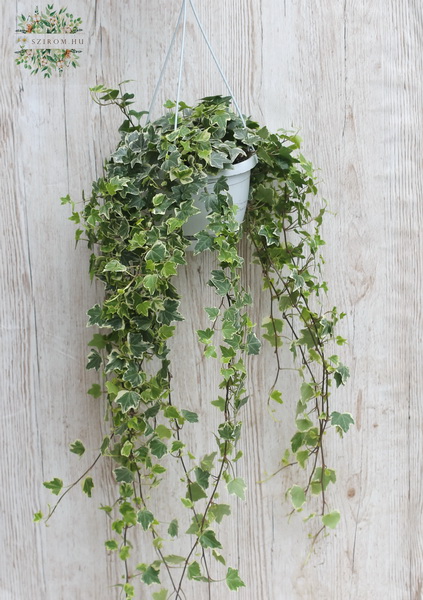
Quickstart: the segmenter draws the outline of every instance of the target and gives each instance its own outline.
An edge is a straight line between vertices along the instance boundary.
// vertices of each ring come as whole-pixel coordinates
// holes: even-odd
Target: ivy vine
[[[261,345],[250,317],[252,298],[242,281],[243,260],[238,251],[241,234],[245,233],[252,243],[254,259],[261,267],[264,288],[270,296],[270,313],[263,323],[263,337],[274,349],[276,373],[269,385],[269,402],[281,403],[282,344],[288,344],[301,383],[295,413],[295,431],[278,471],[298,465],[298,482],[287,490],[294,511],[301,511],[314,494],[321,498],[319,511],[310,514],[320,520],[314,539],[327,527],[336,527],[340,513],[329,508],[328,486],[336,480],[335,471],[326,464],[325,435],[332,428],[342,436],[353,422],[350,414],[333,411],[330,406],[331,386],[345,384],[349,371],[332,352],[334,343],[341,345],[346,341],[335,333],[335,325],[344,315],[334,308],[324,313],[321,302],[327,287],[319,275],[322,262],[320,229],[326,209],[315,210],[312,200],[317,191],[312,166],[301,156],[298,136],[282,133],[273,134],[248,118],[246,125],[230,108],[230,98],[218,96],[204,98],[196,107],[168,102],[166,114],[153,123],[140,124],[144,114],[130,108],[134,95],[99,86],[91,90],[99,105],[116,104],[124,114],[118,147],[105,164],[104,176],[94,182],[89,200],[84,198],[81,208],[66,195],[61,202],[71,206],[77,241],[85,240],[92,253],[88,273],[104,284],[104,301],[88,310],[89,325],[99,328],[92,338],[86,369],[96,369],[102,377],[87,393],[104,401],[108,428],[95,461],[78,480],[66,488],[58,477],[43,484],[59,498],[45,518],[39,511],[34,520],[49,520],[66,494],[79,482],[90,498],[94,485],[91,470],[100,459],[112,461],[117,489],[114,503],[100,507],[110,517],[111,534],[105,545],[108,551],[118,553],[123,565],[122,595],[128,599],[135,598],[137,581],[153,587],[152,600],[182,599],[186,579],[210,584],[218,579],[213,563],[224,565],[226,586],[233,591],[245,585],[235,567],[227,566],[217,528],[231,514],[231,506],[219,500],[223,490],[244,500],[246,485],[233,466],[243,456],[239,445],[242,429],[241,412],[248,400],[246,356],[259,354]],[[200,418],[175,397],[170,341],[182,316],[179,311],[180,297],[172,281],[183,264],[190,241],[183,235],[183,226],[198,210],[198,202],[204,202],[209,214],[207,227],[196,235],[194,254],[210,251],[216,255],[216,268],[211,271],[208,284],[216,292],[216,306],[204,307],[211,324],[196,333],[208,359],[220,362],[221,383],[212,404],[222,417],[215,433],[215,450],[197,460],[195,449],[189,448],[186,434]],[[220,176],[211,190],[207,179],[255,152],[259,161],[253,171],[246,222],[240,229],[225,176]],[[181,534],[176,509],[171,503],[166,521],[158,519],[150,491],[166,480],[166,473],[177,471],[185,490],[179,501],[190,513],[190,527]],[[141,532],[149,536],[157,559],[153,561],[135,555],[134,540]],[[69,450],[80,456],[86,451],[82,442],[76,439]],[[186,553],[176,555],[169,550],[176,539],[180,549],[188,542]],[[161,587],[164,573],[168,587]]]

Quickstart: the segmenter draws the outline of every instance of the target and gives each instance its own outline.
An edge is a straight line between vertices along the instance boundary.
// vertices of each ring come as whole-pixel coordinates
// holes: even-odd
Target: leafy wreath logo
[[[16,61],[18,65],[22,65],[27,69],[31,69],[31,74],[43,73],[45,78],[51,77],[53,71],[58,71],[59,75],[63,74],[64,69],[71,66],[75,68],[79,66],[78,60],[81,50],[52,48],[38,49],[26,48],[27,37],[23,36],[17,39],[21,44]],[[37,5],[33,14],[26,16],[22,14],[18,18],[18,24],[17,33],[28,34],[75,34],[81,30],[82,19],[68,12],[66,7],[56,11],[53,4],[47,6],[45,12],[40,12]]]

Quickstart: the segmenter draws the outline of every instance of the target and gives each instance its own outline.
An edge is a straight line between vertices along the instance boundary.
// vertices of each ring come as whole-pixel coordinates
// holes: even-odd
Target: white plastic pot
[[[250,184],[250,173],[252,168],[256,165],[258,160],[255,154],[246,160],[235,164],[231,169],[226,169],[222,170],[217,174],[208,178],[207,191],[211,192],[218,179],[222,176],[226,176],[229,189],[229,193],[232,197],[233,203],[237,208],[235,216],[237,222],[241,224],[244,219],[248,200]],[[207,212],[204,203],[199,198],[194,202],[194,206],[201,212],[189,218],[183,227],[183,233],[186,238],[193,240],[193,243],[186,250],[193,250],[196,243],[194,236],[200,231],[204,230],[208,225]]]

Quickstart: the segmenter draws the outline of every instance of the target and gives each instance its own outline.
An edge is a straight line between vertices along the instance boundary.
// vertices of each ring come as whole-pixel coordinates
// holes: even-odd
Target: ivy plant
[[[204,98],[194,107],[166,102],[166,113],[155,122],[140,123],[145,114],[132,109],[133,95],[99,85],[91,90],[96,103],[116,105],[124,114],[118,147],[105,164],[104,175],[93,183],[90,198],[83,198],[81,207],[67,196],[61,202],[71,206],[77,241],[84,240],[91,251],[89,274],[104,284],[104,300],[88,310],[89,325],[98,328],[91,341],[86,369],[99,371],[99,380],[87,392],[104,403],[108,431],[100,443],[99,455],[78,480],[66,488],[58,477],[43,483],[58,498],[45,517],[38,511],[34,520],[49,520],[64,496],[79,482],[89,498],[95,484],[92,469],[100,459],[113,463],[116,495],[113,503],[100,506],[110,518],[110,537],[105,543],[107,551],[118,553],[123,565],[122,595],[129,599],[135,597],[138,582],[152,587],[152,600],[183,599],[186,579],[211,584],[223,572],[227,587],[234,591],[245,585],[235,567],[226,564],[218,532],[233,511],[230,505],[220,499],[222,492],[245,500],[246,481],[236,474],[234,465],[241,457],[242,411],[249,399],[246,356],[260,354],[261,344],[251,316],[252,296],[243,283],[243,259],[239,252],[240,235],[248,236],[263,276],[263,288],[269,296],[270,313],[264,320],[262,338],[274,348],[275,376],[269,383],[268,402],[282,403],[282,346],[288,346],[300,383],[293,414],[293,434],[287,451],[281,450],[280,470],[297,468],[296,482],[286,492],[294,512],[313,505],[312,496],[320,497],[320,507],[309,515],[318,520],[313,539],[326,529],[336,527],[340,514],[330,506],[328,495],[336,473],[326,462],[325,434],[332,429],[342,437],[353,422],[352,415],[331,410],[330,390],[345,383],[349,372],[332,349],[346,341],[335,334],[336,324],[344,315],[335,308],[324,310],[322,303],[327,287],[320,275],[322,262],[320,229],[326,209],[315,207],[316,184],[312,165],[301,155],[299,137],[284,132],[272,133],[252,120],[244,121],[230,109],[230,98],[218,96]],[[175,397],[171,342],[178,323],[185,317],[179,312],[180,298],[174,282],[191,242],[183,233],[183,226],[198,210],[195,204],[203,200],[208,211],[208,226],[196,235],[194,254],[213,252],[217,260],[206,284],[216,292],[215,306],[204,306],[210,325],[196,332],[206,358],[219,363],[221,381],[211,406],[220,416],[211,453],[198,457],[196,449],[188,446],[187,433],[199,420],[198,414]],[[247,217],[243,227],[238,226],[226,178],[221,175],[211,191],[207,179],[255,152],[259,161],[253,171]],[[190,514],[189,529],[182,533],[173,500],[166,520],[156,515],[152,489],[162,485],[176,469],[183,491],[178,501]],[[148,536],[155,555],[138,556],[134,548],[134,539]],[[69,450],[80,457],[86,451],[82,440],[75,440]]]

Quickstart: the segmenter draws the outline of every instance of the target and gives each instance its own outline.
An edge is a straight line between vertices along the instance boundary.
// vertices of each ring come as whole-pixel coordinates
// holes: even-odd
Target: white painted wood
[[[329,303],[335,303],[348,314],[341,328],[351,343],[342,353],[351,370],[350,384],[333,398],[336,406],[354,413],[358,425],[343,439],[329,442],[329,462],[338,471],[338,484],[330,502],[344,517],[335,533],[322,540],[304,565],[308,544],[301,518],[285,519],[289,508],[283,496],[292,475],[282,474],[263,484],[256,483],[276,468],[290,436],[289,399],[294,402],[292,380],[287,378],[286,405],[271,420],[265,406],[271,374],[269,349],[250,363],[252,399],[245,413],[244,457],[238,471],[249,481],[248,503],[233,502],[235,516],[224,539],[230,564],[239,567],[247,585],[236,597],[243,600],[375,600],[418,600],[423,597],[422,482],[421,336],[422,258],[422,53],[423,19],[419,2],[396,3],[353,1],[235,0],[196,1],[197,9],[243,109],[273,128],[298,128],[304,140],[304,152],[321,170],[321,190],[334,214],[325,225],[326,278],[330,286]],[[74,251],[73,226],[57,199],[69,192],[76,200],[101,171],[102,162],[117,141],[118,111],[100,109],[90,101],[88,87],[101,82],[113,85],[126,78],[135,80],[127,86],[136,93],[141,109],[148,105],[177,16],[179,2],[87,2],[72,0],[68,7],[83,18],[87,44],[79,68],[45,81],[13,65],[13,34],[17,12],[29,12],[35,7],[27,0],[4,4],[1,26],[0,153],[2,196],[0,211],[0,295],[2,438],[0,509],[1,523],[0,595],[2,600],[117,599],[118,570],[102,549],[109,532],[105,517],[96,507],[111,492],[109,467],[96,470],[93,500],[86,499],[77,489],[66,497],[48,528],[32,525],[32,513],[51,499],[41,482],[58,475],[70,484],[95,457],[101,438],[102,408],[85,393],[94,379],[85,369],[86,344],[93,333],[85,328],[85,312],[102,292],[87,279],[88,252],[81,246]],[[212,302],[212,291],[204,284],[213,261],[210,257],[192,257],[176,283],[185,297],[182,309],[187,317],[175,341],[178,376],[174,391],[204,417],[194,440],[202,454],[213,446],[210,431],[217,418],[208,405],[216,393],[219,376],[202,358],[193,332],[206,323],[201,307]],[[226,92],[192,20],[187,30],[187,61],[181,96],[189,102],[206,94]],[[266,314],[267,298],[260,293],[260,271],[249,262],[249,249],[243,244],[246,260],[245,279],[252,288],[256,304],[254,320],[259,323]],[[176,54],[156,104],[176,95]],[[68,444],[81,437],[89,450],[81,460],[67,452]],[[188,588],[188,597],[209,598],[206,588]],[[212,589],[212,600],[233,596],[222,587]],[[162,498],[157,500],[157,512],[165,509]]]

